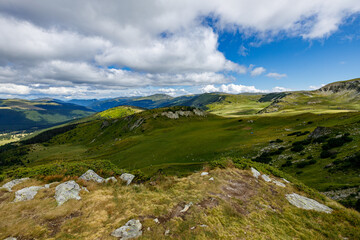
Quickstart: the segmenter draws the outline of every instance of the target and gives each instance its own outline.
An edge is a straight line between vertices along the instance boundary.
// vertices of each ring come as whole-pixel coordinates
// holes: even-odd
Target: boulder
[[[90,168],[87,172],[80,176],[80,180],[81,179],[88,181],[94,181],[99,183],[103,183],[105,180],[105,179],[101,177],[92,170]]]
[[[55,189],[55,198],[58,204],[58,206],[61,205],[67,201],[71,199],[73,199],[80,200],[81,198],[79,195],[79,193],[81,189],[80,187],[75,181],[71,180],[66,182],[65,182],[58,185]]]
[[[25,188],[24,188],[15,192],[15,197],[14,202],[24,201],[28,200],[32,200],[36,195],[38,191],[39,190],[44,188],[45,187],[37,186],[33,186]]]
[[[121,240],[125,240],[129,239],[136,238],[142,235],[142,230],[141,232],[142,226],[142,225],[139,220],[131,219],[123,226],[117,229],[113,232],[111,234],[112,236],[120,238]]]
[[[15,179],[3,185],[1,188],[3,188],[9,191],[10,192],[12,191],[12,187],[14,187],[14,186],[23,182],[27,180],[29,180],[29,178],[22,178],[20,179]]]
[[[116,178],[112,176],[113,177],[110,177],[106,179],[105,180],[106,184],[107,183],[111,181],[112,183],[116,183],[117,181],[117,179]]]
[[[308,138],[313,139],[315,139],[326,136],[330,134],[331,134],[332,130],[333,129],[326,127],[322,127],[320,126],[318,127],[312,132],[308,135]]]
[[[330,213],[332,212],[332,209],[312,199],[299,195],[295,193],[291,193],[293,194],[288,194],[286,195],[286,199],[293,205],[299,208],[309,210],[313,210],[321,212]]]
[[[271,181],[270,177],[264,174],[260,176],[263,178],[262,179],[267,182],[271,182]]]
[[[261,175],[260,172],[255,169],[256,168],[251,167],[251,171],[254,177],[257,178]]]
[[[135,177],[134,175],[127,173],[123,173],[120,177],[121,180],[127,182],[127,185],[129,185]]]

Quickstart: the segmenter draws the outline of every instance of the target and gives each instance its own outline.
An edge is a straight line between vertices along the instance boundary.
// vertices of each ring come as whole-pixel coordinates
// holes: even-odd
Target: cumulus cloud
[[[273,92],[280,92],[291,91],[291,89],[283,87],[281,87],[277,86],[273,88],[272,91]]]
[[[257,67],[251,70],[251,76],[258,76],[264,73],[265,71],[266,73],[266,69],[263,67]]]
[[[317,39],[327,37],[337,30],[348,17],[360,12],[360,2],[356,0],[330,0],[326,1],[320,0],[288,1],[278,0],[231,0],[221,1],[217,0],[149,1],[122,1],[110,0],[105,3],[101,1],[77,0],[54,0],[50,1],[2,0],[0,4],[0,84],[16,84],[32,88],[31,84],[43,84],[64,92],[75,84],[80,84],[78,90],[84,89],[89,91],[94,87],[103,86],[121,88],[135,88],[153,86],[161,87],[183,85],[209,85],[230,83],[232,73],[244,74],[249,71],[251,76],[257,76],[266,72],[264,67],[249,69],[243,65],[229,60],[218,50],[219,32],[230,31],[238,31],[261,41],[271,39],[277,36],[300,37],[307,39]],[[283,78],[285,74],[269,73],[268,77]],[[212,26],[205,24],[204,18],[211,18],[215,20]],[[239,50],[239,54],[246,55],[248,51],[243,45]],[[232,91],[240,91],[239,85],[234,85]],[[4,86],[10,93],[11,85]]]
[[[247,92],[249,93],[266,92],[268,91],[256,89],[254,86],[250,86],[231,84],[222,84],[221,86],[217,87],[213,85],[207,85],[201,88],[201,91],[205,93],[216,92],[220,92],[236,94],[241,93]]]
[[[282,74],[274,72],[271,72],[266,75],[266,76],[271,78],[280,79],[288,76],[286,75],[288,74]]]

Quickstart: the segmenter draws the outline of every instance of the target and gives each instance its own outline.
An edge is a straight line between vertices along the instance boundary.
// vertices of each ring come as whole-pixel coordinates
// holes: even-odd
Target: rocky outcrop
[[[14,202],[26,201],[27,200],[32,200],[36,195],[39,190],[44,188],[45,187],[37,186],[32,186],[30,187],[24,188],[15,192],[15,197]]]
[[[272,181],[269,176],[268,176],[264,174],[260,176],[262,177],[262,179],[266,182],[271,182]]]
[[[251,171],[254,177],[257,178],[261,175],[260,172],[255,169],[256,168],[251,167]]]
[[[206,116],[206,113],[204,111],[195,108],[193,111],[183,111],[181,110],[173,112],[171,111],[161,113],[162,116],[165,116],[171,119],[177,119],[182,116],[186,117],[195,116]]]
[[[20,179],[15,179],[3,185],[1,188],[8,190],[9,192],[13,190],[12,189],[14,186],[19,184],[27,180],[29,180],[29,178],[22,178]]]
[[[287,186],[283,183],[279,181],[275,180],[271,181],[276,185],[281,187],[285,187]]]
[[[295,193],[291,193],[293,194],[288,194],[286,195],[286,199],[293,205],[299,208],[309,210],[313,210],[321,212],[330,213],[332,212],[332,209],[312,199],[299,195]]]
[[[338,82],[331,83],[320,88],[318,91],[325,92],[331,92],[336,93],[344,91],[354,91],[358,93],[360,93],[360,79],[353,79],[353,80]]]
[[[55,198],[58,204],[58,206],[61,205],[67,201],[71,199],[73,199],[80,200],[81,198],[79,195],[81,189],[80,187],[75,181],[71,180],[60,184],[55,188]]]
[[[325,195],[330,198],[334,200],[343,200],[351,196],[355,199],[360,199],[360,188],[349,188],[347,189],[343,189],[333,190],[325,192],[321,192]]]
[[[134,175],[127,173],[123,173],[120,177],[121,180],[125,182],[126,182],[127,185],[129,185],[135,177]]]
[[[332,132],[330,128],[324,127],[318,126],[320,127],[318,127],[312,132],[308,135],[308,138],[313,139],[317,139],[321,137],[327,136],[328,135],[332,133],[330,132]]]
[[[130,220],[123,226],[117,229],[113,232],[110,234],[113,236],[122,239],[120,240],[124,240],[136,238],[142,235],[142,230],[141,232],[142,226],[142,225],[139,220],[131,219],[133,220]]]
[[[101,177],[92,170],[91,169],[87,171],[87,172],[80,176],[80,180],[81,179],[88,181],[94,181],[99,183],[103,183],[105,180],[105,179]]]

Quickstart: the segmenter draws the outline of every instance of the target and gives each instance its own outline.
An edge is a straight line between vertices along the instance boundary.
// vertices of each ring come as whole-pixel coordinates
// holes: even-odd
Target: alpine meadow
[[[58,239],[205,239],[360,239],[360,77],[360,1],[317,0],[296,2],[288,0],[164,1],[84,1],[2,0],[0,4],[0,171],[0,240]]]

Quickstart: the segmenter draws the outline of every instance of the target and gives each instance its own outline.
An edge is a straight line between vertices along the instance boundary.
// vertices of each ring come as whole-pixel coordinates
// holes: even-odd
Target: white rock
[[[105,181],[104,178],[101,177],[92,170],[90,168],[87,172],[80,176],[80,180],[81,179],[88,181],[94,181],[99,183],[103,183]]]
[[[271,182],[271,181],[270,177],[264,174],[260,176],[263,178],[262,179],[267,182]]]
[[[251,171],[254,177],[257,178],[261,175],[260,172],[255,169],[256,168],[251,167]]]
[[[208,181],[214,181],[214,178],[212,177],[208,179],[210,180]]]
[[[166,235],[164,236],[168,236],[170,234],[170,230],[168,229],[167,229],[164,234]]]
[[[33,186],[25,188],[24,188],[15,192],[15,197],[14,202],[24,201],[28,200],[32,200],[36,195],[38,191],[39,190],[44,188],[45,187],[37,186]]]
[[[73,199],[80,200],[81,198],[79,195],[79,193],[81,189],[80,187],[75,181],[71,180],[66,182],[65,182],[58,185],[55,189],[55,198],[58,204],[58,205],[62,205],[62,204],[71,199]]]
[[[157,217],[156,219],[155,217],[154,222],[158,224],[160,223],[160,222]]]
[[[117,179],[116,178],[112,176],[113,177],[110,177],[106,179],[105,180],[105,181],[107,184],[110,180],[112,183],[116,183],[117,181]]]
[[[120,179],[128,183],[126,184],[129,185],[135,177],[134,175],[127,173],[123,173],[120,177]]]
[[[283,183],[279,181],[275,180],[273,180],[273,184],[274,183],[278,186],[282,187],[286,187],[287,186]]]
[[[3,240],[17,240],[17,238],[13,237],[7,237],[7,238]]]
[[[284,178],[281,179],[287,183],[290,183],[290,181],[289,181]]]
[[[203,225],[198,225],[203,228],[208,227],[208,225],[202,224]]]
[[[191,201],[190,203],[185,205],[185,207],[179,212],[182,213],[188,211],[188,210],[193,204]]]
[[[194,226],[189,229],[193,230],[195,229],[195,226]]]
[[[142,225],[139,220],[131,219],[133,220],[130,220],[123,226],[117,229],[113,232],[111,234],[112,236],[117,237],[123,240],[131,239],[132,238],[136,238],[142,235],[142,230],[141,232],[142,226]]]
[[[293,205],[299,208],[309,210],[313,210],[327,213],[331,213],[333,210],[325,205],[322,204],[312,199],[299,195],[295,193],[291,193],[293,194],[288,194],[286,195],[286,199]]]
[[[83,190],[87,192],[88,194],[89,192],[89,190],[85,187],[81,187],[81,190]]]
[[[23,178],[19,179],[15,179],[3,185],[1,188],[3,188],[9,191],[10,193],[12,190],[12,189],[14,186],[19,184],[27,180],[29,180],[29,178]]]
[[[202,171],[201,176],[205,176],[209,174],[208,172],[203,172]]]

